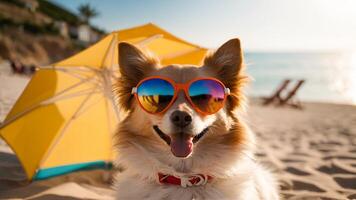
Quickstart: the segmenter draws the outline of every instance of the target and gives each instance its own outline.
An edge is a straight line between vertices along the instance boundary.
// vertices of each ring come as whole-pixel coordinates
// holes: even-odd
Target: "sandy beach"
[[[258,136],[257,151],[258,162],[263,162],[273,170],[280,181],[281,189],[281,195],[286,199],[356,199],[356,106],[321,103],[303,103],[303,110],[298,110],[286,107],[261,106],[259,100],[252,100],[246,113],[248,122]],[[86,171],[71,174],[42,181],[26,183],[22,169],[15,156],[4,141],[0,140],[0,199],[84,199],[113,199],[114,192],[111,188],[110,173],[102,170]],[[0,65],[0,122],[5,118],[6,114],[14,103],[29,80],[26,76],[11,75],[9,67],[5,65]]]

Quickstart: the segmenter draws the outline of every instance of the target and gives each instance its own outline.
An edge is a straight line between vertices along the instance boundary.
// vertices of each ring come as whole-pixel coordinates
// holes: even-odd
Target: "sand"
[[[251,127],[256,133],[258,137],[257,154],[258,160],[273,170],[280,181],[281,195],[286,199],[356,199],[356,106],[320,103],[303,103],[304,109],[300,110],[284,107],[277,107],[273,106],[263,107],[257,99],[250,103],[247,113],[247,118]],[[38,200],[57,199],[113,199],[114,192],[111,188],[110,172],[102,170],[83,171],[42,181],[37,181],[30,183],[26,182],[22,169],[16,157],[5,143],[0,140],[0,199],[34,199]],[[29,80],[29,77],[12,75],[7,65],[0,65],[0,122],[4,119],[7,113]]]
[[[250,108],[248,113],[251,126],[258,136],[258,154],[259,159],[274,170],[281,183],[281,192],[286,199],[356,199],[356,106],[315,103],[304,103],[304,110],[297,110],[288,108],[264,107],[256,102]]]

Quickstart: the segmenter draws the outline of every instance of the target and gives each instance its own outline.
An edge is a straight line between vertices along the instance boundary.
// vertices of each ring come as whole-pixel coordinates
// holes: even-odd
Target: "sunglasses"
[[[132,94],[134,94],[141,107],[147,112],[153,114],[159,114],[163,113],[173,104],[177,97],[180,90],[184,91],[186,98],[196,111],[204,115],[208,115],[213,114],[220,110],[224,105],[226,98],[230,93],[229,88],[226,88],[222,82],[214,78],[200,78],[194,79],[186,83],[176,83],[172,80],[164,77],[153,76],[141,80],[136,87],[132,88]]]

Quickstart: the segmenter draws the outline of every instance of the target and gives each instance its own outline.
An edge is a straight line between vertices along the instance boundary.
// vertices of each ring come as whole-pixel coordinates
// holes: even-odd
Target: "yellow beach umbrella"
[[[118,43],[123,41],[132,43],[154,52],[161,60],[163,64],[200,64],[207,50],[182,40],[152,24],[141,26],[119,31],[113,32],[89,48],[69,58],[49,66],[40,68],[34,75],[22,94],[0,127],[0,135],[9,145],[17,155],[24,169],[29,180],[43,179],[82,169],[105,167],[111,163],[115,155],[112,147],[113,143],[112,137],[120,117],[120,110],[115,104],[111,87],[113,81],[119,74],[115,73],[118,68]]]

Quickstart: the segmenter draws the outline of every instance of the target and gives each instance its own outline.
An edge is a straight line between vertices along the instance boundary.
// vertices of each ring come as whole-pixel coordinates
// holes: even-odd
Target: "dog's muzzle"
[[[171,147],[171,151],[175,157],[185,158],[191,155],[193,151],[193,147],[195,143],[196,143],[207,133],[208,129],[208,128],[204,129],[202,132],[195,136],[181,132],[177,133],[173,135],[168,135],[161,131],[158,126],[154,125],[153,128],[155,131],[160,137],[163,140]]]

